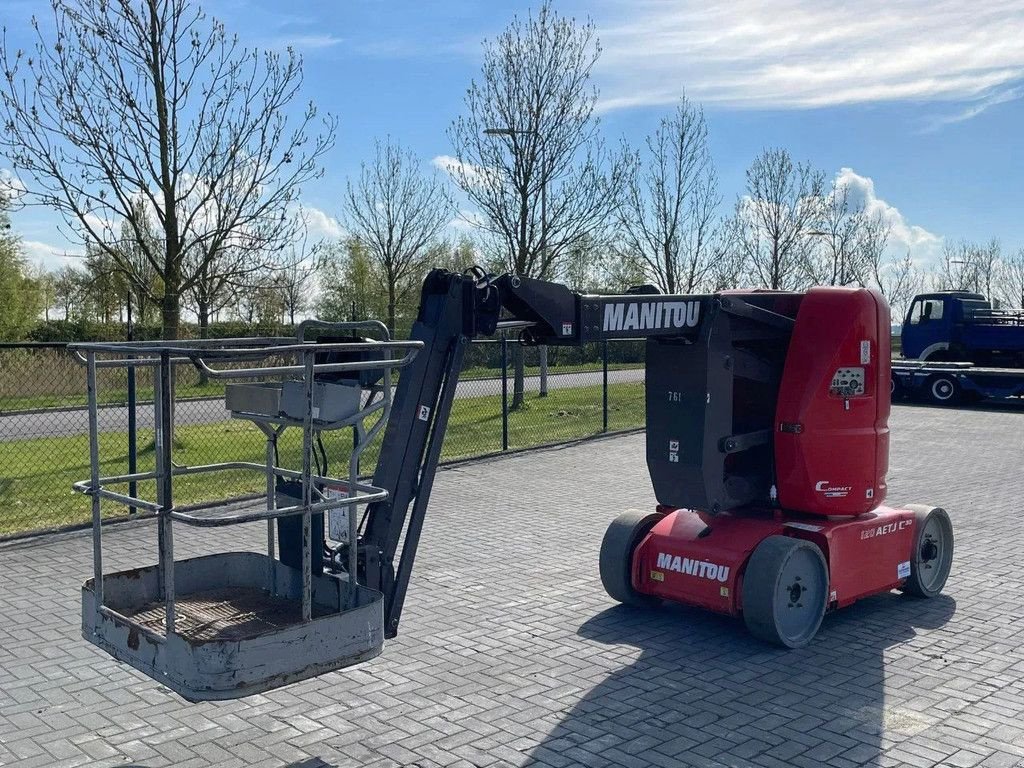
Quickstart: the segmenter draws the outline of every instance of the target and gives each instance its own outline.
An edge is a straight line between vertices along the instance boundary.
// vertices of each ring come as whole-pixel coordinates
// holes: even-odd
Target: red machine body
[[[754,552],[771,537],[786,537],[812,543],[825,559],[827,590],[818,590],[827,610],[844,607],[864,597],[904,586],[910,577],[920,522],[913,511],[880,506],[886,495],[886,474],[888,467],[890,395],[890,324],[887,303],[877,291],[859,288],[815,288],[790,303],[793,326],[778,387],[770,456],[774,457],[775,504],[751,504],[713,513],[660,504],[657,511],[662,516],[634,546],[630,575],[633,589],[639,594],[666,599],[729,615],[744,614],[744,580]],[[789,575],[785,589],[801,595],[800,578]]]
[[[890,398],[890,323],[887,305],[882,295],[870,289],[815,288],[808,291],[799,308],[783,372],[776,409],[776,429],[774,446],[779,504],[785,509],[816,515],[860,515],[877,507],[885,498],[888,457]]]

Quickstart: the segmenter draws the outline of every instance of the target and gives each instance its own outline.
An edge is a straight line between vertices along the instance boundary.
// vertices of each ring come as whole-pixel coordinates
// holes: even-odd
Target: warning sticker
[[[563,322],[562,327],[562,336],[571,336],[573,332],[573,323],[569,322]]]
[[[653,581],[664,582],[664,573],[654,570],[650,570],[650,579]]]
[[[862,340],[860,343],[860,362],[862,365],[866,365],[870,363],[871,353],[871,345],[869,340]]]
[[[680,444],[678,440],[669,440],[669,451],[678,451]]]
[[[418,416],[419,420],[428,421],[431,411],[430,407],[422,404],[419,408]]]
[[[910,575],[910,561],[905,561],[898,564],[897,573],[897,577],[900,579],[908,578]]]

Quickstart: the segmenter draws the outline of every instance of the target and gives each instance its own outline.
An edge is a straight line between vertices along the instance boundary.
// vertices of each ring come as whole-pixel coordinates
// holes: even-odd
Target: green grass
[[[43,438],[0,443],[0,535],[85,522],[92,515],[88,499],[70,490],[71,483],[89,477],[88,439],[84,436]],[[600,386],[552,390],[546,398],[528,394],[525,409],[509,414],[509,448],[519,448],[572,440],[599,433],[602,428],[602,398]],[[262,433],[250,422],[231,420],[213,424],[179,427],[176,432],[175,464],[196,465],[233,460],[263,462],[266,447]],[[449,460],[501,451],[501,399],[497,396],[456,399],[445,440],[443,458]],[[266,481],[260,474],[232,471],[208,475],[175,478],[175,502],[180,505],[263,491]],[[609,385],[609,429],[615,431],[644,425],[644,391],[642,382]],[[126,433],[105,433],[100,436],[101,475],[127,473],[128,446]],[[351,448],[351,430],[323,434],[334,477],[345,473]],[[280,464],[295,469],[300,467],[301,429],[286,430],[280,442]],[[152,430],[140,430],[138,470],[149,471],[154,465],[152,446]],[[362,471],[371,471],[381,444],[379,438],[365,455]],[[104,503],[104,515],[121,516],[127,511],[120,505]],[[154,499],[155,485],[140,482],[139,493],[143,498]]]
[[[549,366],[549,374],[553,375],[569,373],[598,372],[602,370],[601,363],[585,363],[581,364]],[[460,376],[460,380],[501,378],[501,369],[482,366],[464,369]],[[611,371],[616,370],[642,369],[644,365],[641,361],[636,363],[609,363],[608,369]],[[536,366],[525,366],[525,376],[539,376],[540,369]],[[512,377],[512,365],[509,361],[509,376]]]

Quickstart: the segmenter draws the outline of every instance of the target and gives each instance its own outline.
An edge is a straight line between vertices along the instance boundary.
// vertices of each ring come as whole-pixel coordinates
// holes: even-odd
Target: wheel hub
[[[789,593],[789,607],[792,608],[795,604],[798,607],[802,607],[799,603],[802,593],[806,590],[798,582],[794,582],[788,589]]]

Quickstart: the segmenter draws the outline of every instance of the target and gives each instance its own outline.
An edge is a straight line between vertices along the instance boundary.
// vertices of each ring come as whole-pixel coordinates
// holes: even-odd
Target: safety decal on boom
[[[423,405],[419,406],[418,416],[419,420],[428,422],[431,410],[429,406]]]

